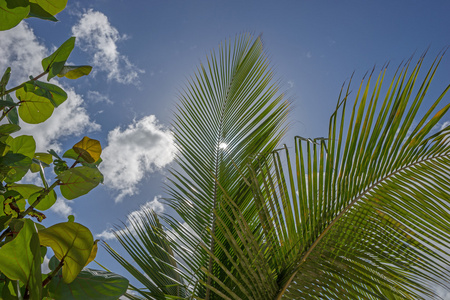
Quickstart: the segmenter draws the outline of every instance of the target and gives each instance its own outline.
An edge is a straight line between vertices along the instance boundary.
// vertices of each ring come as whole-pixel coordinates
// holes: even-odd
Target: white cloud
[[[127,84],[133,83],[138,85],[138,81],[139,74],[144,72],[131,63],[127,57],[118,52],[116,43],[127,38],[126,35],[120,35],[117,29],[111,25],[106,15],[100,12],[90,9],[82,15],[78,23],[72,27],[72,32],[77,38],[77,44],[82,50],[94,54],[91,62],[94,66],[94,71],[99,70],[107,73],[108,80],[114,80],[120,83]]]
[[[72,206],[71,208],[69,205],[69,201],[61,197],[59,197],[55,203],[50,209],[52,211],[56,213],[65,218],[69,217],[68,216],[73,214]]]
[[[43,274],[47,274],[51,271],[48,265],[50,259],[49,259],[46,254],[44,257],[43,263],[41,265],[41,270]]]
[[[446,121],[441,125],[440,130],[446,129],[445,128],[449,126],[450,126],[450,121]]]
[[[1,76],[8,66],[12,69],[9,88],[22,82],[28,80],[28,76],[31,75],[36,76],[43,72],[41,64],[41,60],[46,56],[48,52],[45,46],[38,41],[32,29],[24,22],[22,22],[14,28],[9,30],[0,32],[0,68]]]
[[[158,195],[151,201],[146,202],[145,204],[141,205],[139,209],[132,212],[128,214],[125,224],[133,234],[134,232],[132,224],[138,223],[145,216],[145,212],[152,209],[155,213],[159,214],[163,213],[165,209],[163,204],[158,200],[162,197]],[[96,238],[107,240],[115,239],[115,235],[112,233],[112,229],[107,229],[101,233],[96,235]],[[115,234],[121,235],[125,230],[117,230]]]
[[[94,103],[98,103],[103,102],[107,104],[113,104],[113,103],[109,98],[108,96],[104,95],[97,91],[88,91],[87,96],[88,99]]]
[[[137,184],[144,178],[146,174],[157,171],[170,163],[174,159],[176,151],[172,134],[169,130],[160,125],[154,115],[143,117],[141,120],[135,121],[122,131],[120,127],[118,127],[108,133],[108,146],[104,148],[102,155],[103,161],[99,168],[105,176],[104,184],[118,193],[114,201],[119,202],[126,196],[130,196],[137,193]]]

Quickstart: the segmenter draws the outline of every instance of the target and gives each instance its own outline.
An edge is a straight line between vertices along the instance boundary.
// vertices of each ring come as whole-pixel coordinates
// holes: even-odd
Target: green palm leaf
[[[424,56],[414,65],[409,61],[398,69],[390,82],[385,80],[386,68],[375,78],[372,74],[360,82],[353,106],[349,109],[350,83],[341,92],[335,111],[331,116],[328,137],[312,139],[297,137],[292,157],[287,147],[275,150],[284,132],[288,105],[271,81],[273,76],[263,52],[260,38],[254,39],[249,35],[241,35],[232,43],[223,43],[218,52],[212,52],[205,65],[201,65],[180,96],[181,103],[174,120],[174,133],[179,151],[178,168],[172,170],[167,202],[182,218],[164,216],[162,224],[157,215],[150,213],[133,223],[133,230],[118,231],[117,238],[139,266],[141,272],[110,248],[109,252],[147,288],[135,289],[143,298],[156,299],[422,299],[437,297],[434,286],[450,290],[450,146],[450,126],[433,134],[438,123],[446,114],[450,105],[442,100],[449,87],[428,107],[423,103],[428,102],[427,93],[442,56],[438,57],[423,76],[421,72]]]
[[[450,127],[429,137],[429,133],[450,108],[449,103],[431,116],[449,88],[445,90],[422,116],[418,113],[441,57],[437,59],[416,89],[415,85],[423,62],[423,56],[409,74],[410,62],[397,71],[383,98],[381,94],[385,71],[377,78],[374,87],[370,88],[372,76],[361,83],[348,122],[345,117],[349,92],[344,92],[330,121],[329,138],[308,139],[297,137],[295,147],[295,167],[292,167],[288,149],[284,149],[287,159],[283,161],[278,152],[261,159],[261,169],[254,171],[255,205],[259,206],[266,241],[272,241],[265,257],[273,257],[283,265],[276,275],[280,290],[272,298],[308,299],[315,298],[342,299],[419,299],[436,296],[434,286],[450,289],[449,275],[450,221]],[[264,168],[266,159],[276,160],[274,164]],[[348,123],[348,131],[343,130]]]

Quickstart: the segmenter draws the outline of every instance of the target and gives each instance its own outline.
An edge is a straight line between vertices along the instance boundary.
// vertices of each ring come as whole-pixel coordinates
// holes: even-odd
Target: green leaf
[[[35,153],[35,155],[33,159],[32,158],[32,163],[30,167],[31,172],[35,173],[40,171],[41,165],[43,168],[48,167],[49,167],[52,162],[53,162],[53,158],[51,154],[47,153]]]
[[[34,139],[33,136],[23,135],[12,139],[12,140],[8,141],[8,143],[11,147],[11,151],[14,153],[19,153],[24,155],[30,158],[31,159],[33,158],[35,154],[36,144]]]
[[[0,108],[2,109],[6,107],[9,107],[18,106],[19,104],[13,101],[13,100],[9,95],[8,93],[6,96],[7,99],[5,100],[0,100]]]
[[[58,275],[49,283],[48,296],[55,299],[78,300],[94,299],[109,300],[115,300],[125,293],[128,287],[129,282],[126,278],[111,272],[96,270],[85,268],[79,274],[75,280],[69,284],[63,283]]]
[[[76,79],[86,75],[90,74],[91,70],[92,70],[92,66],[85,65],[83,66],[64,66],[62,70],[56,75],[59,77],[65,77],[69,79]]]
[[[38,4],[41,8],[47,12],[52,15],[55,15],[62,11],[66,6],[67,2],[67,0],[30,0],[30,3],[34,3]]]
[[[30,11],[28,15],[28,17],[33,17],[37,18],[51,21],[55,22],[59,21],[53,15],[46,11],[39,5],[36,3],[30,3]]]
[[[27,0],[13,0],[15,1],[7,0],[0,0],[0,31],[10,29],[14,27],[20,23],[28,14],[30,10],[29,4]]]
[[[19,119],[17,107],[13,107],[9,112],[7,115],[7,118],[11,125],[12,124],[19,125]]]
[[[48,83],[37,81],[29,81],[34,84],[33,86],[34,90],[28,90],[29,85],[26,85],[25,90],[28,92],[32,92],[37,95],[49,99],[53,106],[57,107],[64,102],[67,98],[67,94],[63,89],[56,85]]]
[[[59,73],[60,73],[63,68],[65,63],[74,47],[75,41],[75,37],[71,37],[60,46],[53,54],[46,58],[42,59],[42,65],[44,70],[49,72],[47,80],[49,80],[54,77]],[[41,0],[36,0],[39,1]]]
[[[2,171],[7,171],[7,178],[4,180],[8,183],[12,183],[17,181],[23,178],[28,171],[32,162],[30,158],[20,153],[16,153],[8,152],[6,155],[0,158],[0,165],[7,166],[11,168],[9,169],[0,168],[2,170],[1,173],[5,173]]]
[[[88,259],[92,249],[94,240],[92,234],[89,229],[79,223],[71,222],[63,222],[39,231],[39,238],[42,246],[51,247],[57,259],[64,262],[62,269],[63,280],[65,284],[72,282],[83,268]]]
[[[0,125],[0,135],[8,135],[15,132],[19,131],[21,129],[20,126],[13,124],[2,124],[4,125]]]
[[[62,181],[60,188],[62,194],[66,199],[70,200],[86,194],[91,190],[96,187],[99,183],[103,181],[103,176],[98,169],[85,166],[81,166],[63,171],[56,177]]]
[[[9,190],[17,191],[19,193],[25,198],[23,199],[28,199],[28,202],[31,206],[35,202],[45,188],[30,184],[11,184],[7,186]],[[48,209],[56,202],[57,196],[53,189],[49,194],[42,199],[35,207],[36,209],[44,211]]]
[[[2,77],[0,81],[0,93],[2,93],[6,90],[6,86],[9,81],[11,72],[11,68],[9,66],[5,71],[3,76]]]
[[[38,233],[33,221],[26,219],[22,219],[23,227],[14,239],[1,247],[0,250],[0,271],[12,280],[19,280],[25,284],[30,292],[30,299],[42,299],[42,285],[40,249]]]
[[[32,92],[26,92],[24,88],[19,89],[15,92],[17,97],[21,102],[18,112],[20,117],[24,122],[32,124],[36,124],[41,123],[48,119],[52,115],[54,108],[50,100],[43,96],[39,96]]]

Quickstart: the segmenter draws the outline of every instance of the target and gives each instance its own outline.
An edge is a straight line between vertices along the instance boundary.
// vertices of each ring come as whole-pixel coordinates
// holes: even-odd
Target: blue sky
[[[389,61],[391,73],[404,60],[415,54],[416,59],[429,48],[426,62],[430,63],[437,53],[450,44],[450,2],[445,0],[373,1],[308,1],[294,0],[262,1],[198,0],[134,1],[113,0],[69,1],[67,9],[57,16],[60,22],[53,23],[30,19],[10,31],[0,33],[0,68],[13,67],[13,79],[17,84],[40,71],[40,60],[72,35],[77,37],[76,46],[68,62],[76,64],[92,64],[95,71],[89,76],[75,81],[63,80],[58,81],[69,93],[69,100],[56,110],[52,119],[38,126],[24,126],[22,134],[34,134],[40,151],[52,148],[64,152],[85,135],[100,140],[104,150],[102,170],[105,176],[105,184],[86,195],[71,201],[60,199],[55,208],[47,213],[46,226],[67,220],[67,214],[74,214],[77,221],[89,227],[94,234],[107,240],[109,228],[124,221],[143,205],[153,208],[160,212],[168,212],[159,197],[164,197],[165,177],[173,159],[174,150],[170,127],[178,92],[202,59],[223,40],[247,31],[262,36],[267,53],[292,102],[294,108],[289,120],[291,124],[286,143],[290,143],[294,134],[309,137],[326,136],[328,126],[328,119],[333,110],[342,84],[355,72],[356,81],[375,66],[379,68]],[[430,92],[430,100],[450,82],[450,59],[447,54],[442,63]],[[104,250],[100,249],[97,259],[103,264],[118,272],[123,272]],[[120,252],[121,248],[112,240],[107,241]]]

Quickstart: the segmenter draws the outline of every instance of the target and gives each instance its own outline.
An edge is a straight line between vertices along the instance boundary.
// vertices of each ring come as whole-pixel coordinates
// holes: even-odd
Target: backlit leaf
[[[19,280],[26,284],[30,293],[30,299],[42,299],[42,288],[41,265],[39,238],[37,232],[34,222],[28,219],[22,219],[23,227],[14,239],[1,247],[0,250],[0,271],[12,280]]]
[[[67,0],[30,0],[30,3],[35,3],[39,5],[40,7],[51,15],[55,15],[62,11],[66,6],[67,2]]]
[[[44,71],[49,71],[47,81],[54,77],[59,73],[60,73],[63,68],[65,63],[74,47],[75,41],[75,37],[71,37],[60,46],[53,54],[46,58],[42,59],[42,64]],[[38,1],[42,1],[40,0],[36,0],[32,2]],[[41,0],[44,1],[46,0]]]
[[[71,222],[66,222],[62,223],[59,223],[45,229],[39,230],[39,238],[42,246],[51,247],[56,256],[60,261],[64,259],[64,264],[62,268],[63,281],[66,283],[72,282],[77,276],[84,266],[90,255],[92,250],[94,240],[92,234],[89,229],[79,223]]]
[[[50,100],[43,96],[39,96],[32,92],[26,92],[24,88],[19,89],[15,92],[17,97],[21,102],[18,112],[20,117],[24,122],[32,124],[36,124],[41,123],[48,119],[52,115],[54,108]]]
[[[24,0],[6,1],[8,0],[0,0],[0,31],[10,29],[14,27],[20,23],[28,14],[30,10],[29,6],[28,1]]]
[[[85,166],[81,166],[63,171],[56,177],[62,181],[60,188],[62,194],[66,199],[70,200],[78,197],[87,193],[98,185],[103,180],[103,176],[98,169],[94,168],[90,168]]]
[[[115,300],[117,299],[126,292],[129,283],[127,279],[114,273],[84,268],[79,274],[75,280],[69,284],[63,283],[58,275],[49,283],[48,296],[54,299],[77,300],[95,299],[108,300]]]
[[[75,152],[76,153],[87,162],[89,163],[93,163],[97,161],[100,157],[102,150],[100,143],[98,140],[91,139],[85,136],[83,139],[72,147]]]
[[[26,89],[27,92],[32,92],[37,95],[49,99],[53,106],[57,107],[64,102],[67,98],[67,94],[63,89],[56,85],[48,83],[37,81],[33,81],[34,87],[33,85],[33,90],[28,90]]]
[[[19,193],[25,198],[23,199],[28,199],[28,202],[31,206],[35,202],[40,195],[44,188],[31,184],[11,184],[7,186],[9,190],[17,191]],[[54,190],[53,190],[48,193],[35,207],[36,209],[41,210],[46,210],[50,208],[56,201],[57,196]]]
[[[64,66],[62,70],[58,73],[58,77],[65,77],[69,79],[76,79],[87,75],[91,72],[92,68],[92,66],[85,65],[83,66]]]
[[[33,17],[45,20],[56,22],[58,21],[54,16],[45,10],[39,5],[36,3],[30,3],[30,11],[28,15],[28,17]]]

